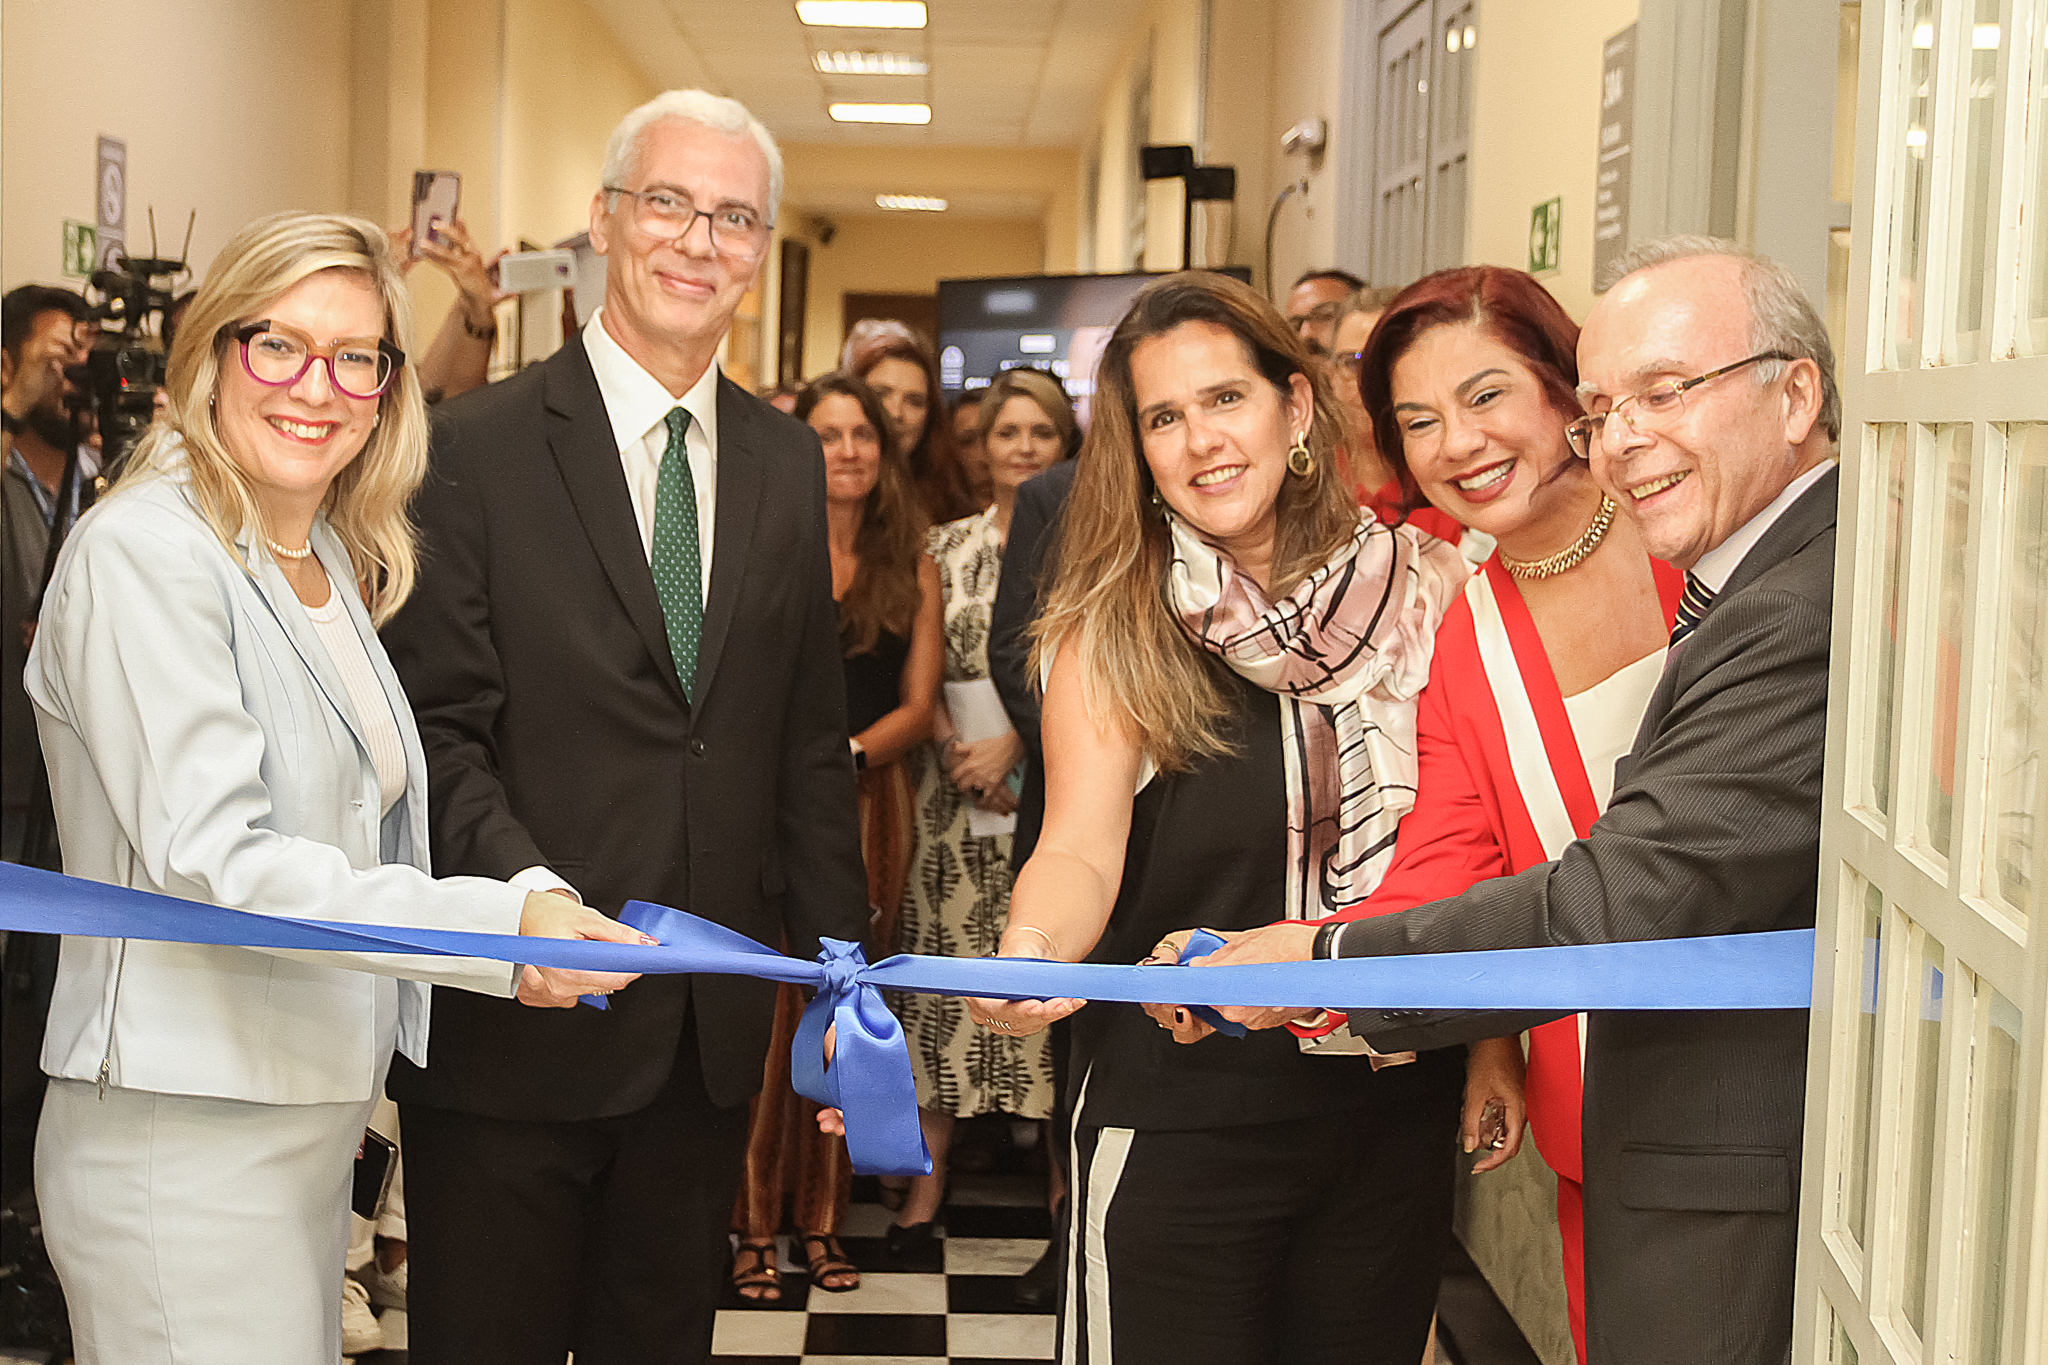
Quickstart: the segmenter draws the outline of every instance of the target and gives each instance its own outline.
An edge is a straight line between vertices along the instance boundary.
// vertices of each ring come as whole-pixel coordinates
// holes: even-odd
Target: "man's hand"
[[[555,892],[532,892],[525,898],[519,933],[524,936],[605,941],[645,945],[655,945],[655,939]],[[603,973],[525,966],[515,997],[522,1003],[539,1008],[572,1008],[584,994],[608,995],[626,987],[638,974]]]
[[[1196,968],[1310,960],[1315,934],[1322,925],[1314,921],[1285,921],[1242,932],[1215,931],[1226,940],[1223,946],[1192,964]],[[1320,1007],[1304,1006],[1270,1007],[1244,1007],[1226,1006],[1217,1008],[1223,1018],[1255,1030],[1276,1028],[1318,1013]]]

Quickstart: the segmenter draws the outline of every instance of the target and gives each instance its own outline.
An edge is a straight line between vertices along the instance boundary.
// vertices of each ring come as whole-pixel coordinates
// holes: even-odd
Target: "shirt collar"
[[[1765,508],[1717,546],[1703,554],[1691,572],[1711,593],[1721,591],[1748,553],[1770,528],[1794,502],[1836,465],[1835,459],[1827,459],[1797,477]]]
[[[678,400],[610,335],[602,324],[603,310],[601,306],[583,327],[583,339],[618,448],[623,450],[642,439],[679,404],[688,410],[715,454],[717,447],[717,384],[720,372],[715,358],[691,388]]]

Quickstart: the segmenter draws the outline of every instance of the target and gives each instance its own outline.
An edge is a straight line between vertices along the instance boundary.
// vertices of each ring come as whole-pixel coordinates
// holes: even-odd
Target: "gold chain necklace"
[[[1502,553],[1501,563],[1511,576],[1519,580],[1544,579],[1565,572],[1582,562],[1601,544],[1611,525],[1617,505],[1604,493],[1595,516],[1587,528],[1573,544],[1546,558],[1528,561],[1515,560]]]

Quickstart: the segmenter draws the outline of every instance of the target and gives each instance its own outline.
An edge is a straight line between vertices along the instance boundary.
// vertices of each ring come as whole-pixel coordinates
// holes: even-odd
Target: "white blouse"
[[[1613,794],[1615,762],[1631,751],[1647,705],[1661,677],[1667,650],[1661,647],[1578,694],[1563,699],[1599,810],[1605,810]]]
[[[341,593],[352,590],[330,578],[330,595],[324,606],[304,608],[332,662],[340,674],[361,725],[379,783],[381,805],[380,814],[388,812],[404,792],[407,778],[405,752],[396,719],[373,667],[365,645],[349,617]]]

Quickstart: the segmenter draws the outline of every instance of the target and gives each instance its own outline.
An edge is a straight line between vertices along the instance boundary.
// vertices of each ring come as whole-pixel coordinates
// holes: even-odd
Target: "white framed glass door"
[[[2048,732],[2048,198],[2048,0],[1869,0],[1863,5],[1848,343],[1844,350],[1843,473],[1795,1345],[1800,1362],[2048,1362],[2048,1148],[2044,1148],[2044,1060],[2048,1060],[2048,948]]]

